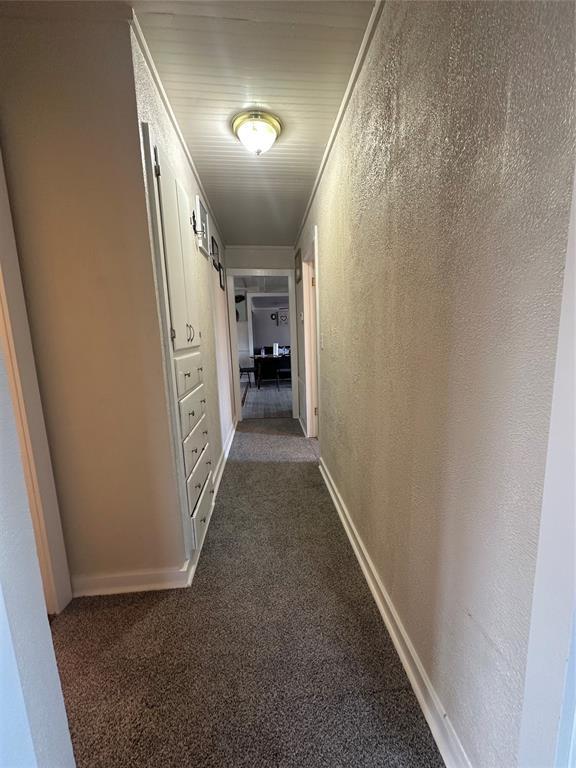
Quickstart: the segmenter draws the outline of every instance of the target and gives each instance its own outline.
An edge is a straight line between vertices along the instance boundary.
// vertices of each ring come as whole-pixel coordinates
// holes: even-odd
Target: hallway
[[[78,768],[225,766],[328,768],[380,766],[438,768],[443,764],[406,676],[385,629],[321,477],[311,442],[302,437],[297,421],[288,418],[240,422],[222,481],[212,521],[192,589],[77,599],[53,622],[52,628]]]

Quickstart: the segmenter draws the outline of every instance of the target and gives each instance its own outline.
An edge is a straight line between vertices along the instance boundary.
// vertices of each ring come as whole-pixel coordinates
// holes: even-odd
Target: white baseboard
[[[187,560],[180,568],[176,567],[160,569],[150,569],[137,571],[95,575],[82,575],[72,576],[73,597],[100,595],[182,588],[189,586],[193,577],[196,564],[191,560]]]
[[[320,470],[372,594],[403,665],[440,752],[447,768],[472,768],[472,765],[403,625],[392,601],[380,579],[363,542],[355,527],[350,514],[323,460],[320,458]]]
[[[214,499],[216,498],[223,472],[231,447],[236,430],[238,421],[235,421],[232,426],[224,444],[222,452],[214,472]]]
[[[115,594],[189,587],[192,581],[198,561],[197,555],[186,561],[181,567],[174,567],[94,575],[82,575],[72,576],[72,585],[73,597]],[[224,445],[223,450],[214,473],[214,499],[215,501],[223,472],[236,430],[236,423],[234,423]],[[214,507],[213,500],[210,511],[210,518]]]

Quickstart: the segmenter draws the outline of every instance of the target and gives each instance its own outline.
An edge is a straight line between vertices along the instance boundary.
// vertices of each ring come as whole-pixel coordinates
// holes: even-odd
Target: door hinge
[[[315,277],[312,277],[312,287],[315,287],[316,285]]]
[[[175,329],[171,327],[170,330],[170,337],[173,342],[176,338],[176,334]]]
[[[318,416],[318,407],[314,407],[314,415]]]
[[[157,178],[161,176],[161,172],[159,163],[156,162],[154,165],[154,174]]]

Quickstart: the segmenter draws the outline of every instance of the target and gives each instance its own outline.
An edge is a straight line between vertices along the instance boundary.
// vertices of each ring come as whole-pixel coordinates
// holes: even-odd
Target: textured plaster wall
[[[210,261],[198,252],[194,261],[194,277],[197,288],[198,314],[202,336],[202,353],[204,357],[204,382],[210,407],[207,412],[209,423],[213,455],[216,463],[221,455],[223,443],[229,435],[233,425],[229,339],[227,327],[227,310],[226,293],[219,288],[219,278]],[[132,32],[132,50],[138,114],[138,120],[149,124],[155,144],[160,147],[186,192],[192,205],[200,192],[199,187],[188,160],[156,87],[137,40]],[[218,239],[223,253],[223,243],[214,221],[210,221],[211,233]]]
[[[307,220],[300,244],[311,241],[313,224],[319,224],[321,359],[321,452],[429,677],[475,768],[507,768],[516,764],[528,635],[574,159],[574,5],[570,3],[387,3]]]

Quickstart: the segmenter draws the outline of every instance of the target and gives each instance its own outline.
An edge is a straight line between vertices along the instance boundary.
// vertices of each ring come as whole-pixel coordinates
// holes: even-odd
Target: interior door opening
[[[292,276],[286,271],[268,271],[265,275],[260,271],[238,270],[246,274],[229,274],[229,299],[236,408],[239,420],[264,418],[293,418],[296,414],[294,385],[296,357],[296,335],[294,331],[293,291]]]

